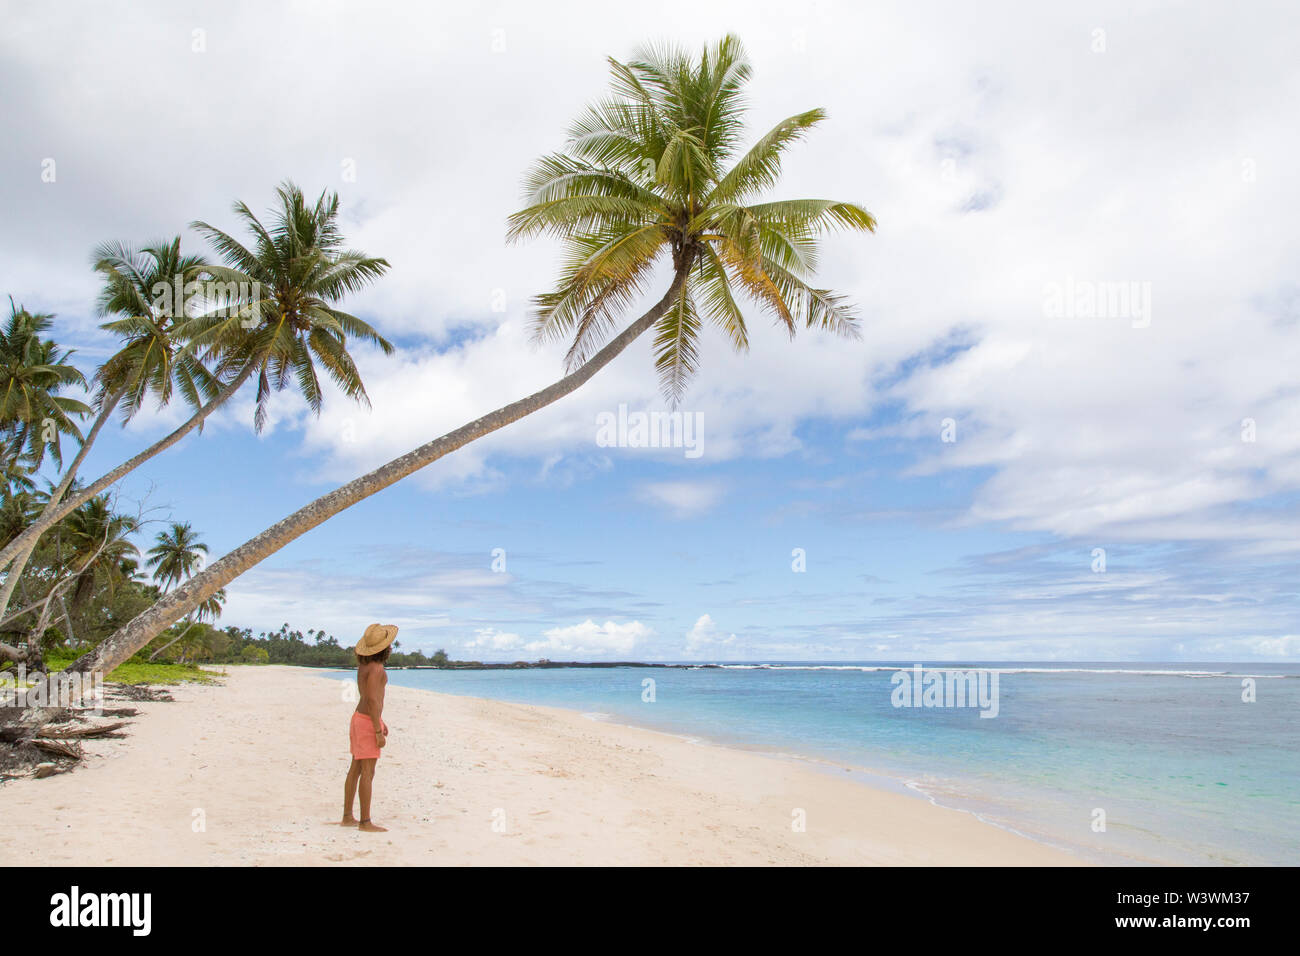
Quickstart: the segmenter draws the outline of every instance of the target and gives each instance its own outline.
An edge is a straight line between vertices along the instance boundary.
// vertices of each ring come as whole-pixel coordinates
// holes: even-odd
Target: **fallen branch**
[[[37,738],[30,741],[32,745],[44,751],[75,760],[81,760],[83,756],[81,749],[74,744],[68,744],[57,741]]]
[[[163,688],[151,687],[147,685],[109,684],[105,683],[105,697],[135,701],[163,701],[170,702],[174,700],[169,691]]]
[[[34,738],[46,724],[67,722],[70,713],[67,708],[43,708],[19,710],[13,720],[4,721],[5,714],[0,713],[0,741],[16,744]]]
[[[126,725],[124,721],[103,725],[55,727],[41,732],[40,739],[62,739],[96,737],[109,735],[116,736],[123,736],[112,732]]]

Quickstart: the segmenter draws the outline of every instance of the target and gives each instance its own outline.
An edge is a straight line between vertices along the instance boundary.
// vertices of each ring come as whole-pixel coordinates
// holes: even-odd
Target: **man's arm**
[[[372,721],[378,746],[383,747],[387,741],[383,732],[382,710],[385,690],[382,672],[379,668],[375,668],[367,676],[367,697],[369,701],[369,715]]]

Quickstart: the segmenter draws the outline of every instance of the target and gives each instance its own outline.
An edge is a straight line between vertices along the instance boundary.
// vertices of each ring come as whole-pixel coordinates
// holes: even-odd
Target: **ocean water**
[[[1226,664],[971,663],[935,665],[944,669],[982,668],[998,672],[997,717],[982,718],[977,707],[894,707],[897,673],[913,664],[773,663],[682,669],[638,668],[467,671],[390,670],[391,683],[442,692],[572,709],[594,718],[665,731],[711,743],[802,759],[831,773],[860,772],[864,781],[898,787],[1097,862],[1148,864],[1300,864],[1300,664]],[[1243,680],[1254,678],[1256,701],[1243,703]],[[654,680],[654,702],[642,700],[646,679]]]

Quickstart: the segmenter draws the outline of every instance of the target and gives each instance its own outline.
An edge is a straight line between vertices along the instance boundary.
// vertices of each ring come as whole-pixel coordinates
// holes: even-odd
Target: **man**
[[[371,624],[354,649],[357,659],[357,682],[360,699],[351,718],[350,741],[352,759],[345,782],[345,799],[342,826],[355,826],[363,832],[387,832],[387,828],[374,824],[371,819],[372,783],[380,751],[386,744],[388,728],[381,718],[387,679],[384,663],[388,658],[398,630],[396,626]],[[358,789],[360,794],[360,821],[353,816],[352,808]]]

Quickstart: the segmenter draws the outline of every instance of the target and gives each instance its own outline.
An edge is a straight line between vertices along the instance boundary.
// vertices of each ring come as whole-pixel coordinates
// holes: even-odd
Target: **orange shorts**
[[[381,751],[376,742],[373,721],[369,716],[358,712],[354,712],[351,719],[350,728],[350,744],[351,754],[354,759],[376,759],[380,757]],[[387,723],[382,721],[384,735],[388,734]]]

